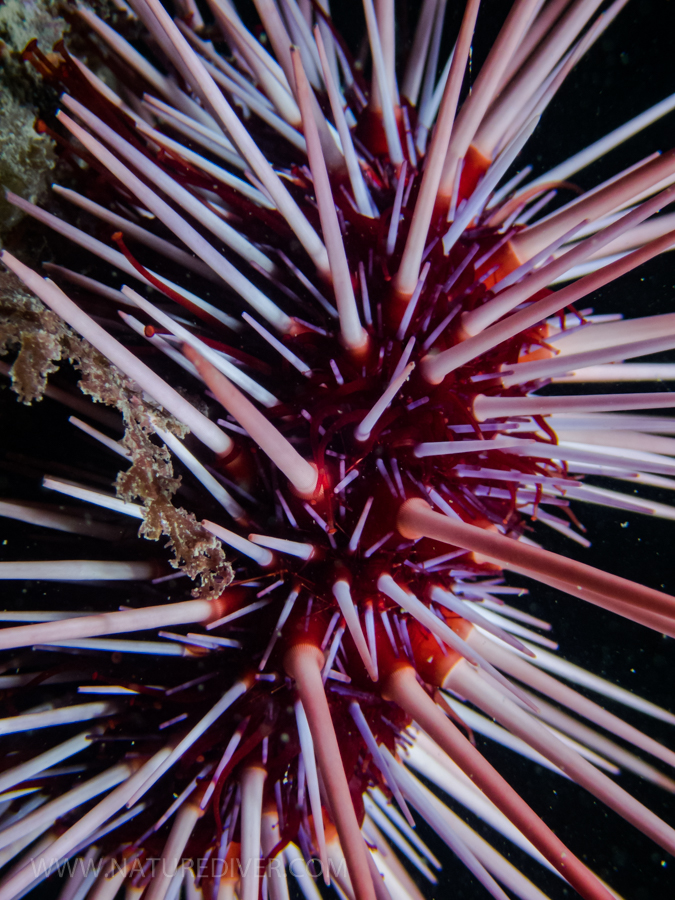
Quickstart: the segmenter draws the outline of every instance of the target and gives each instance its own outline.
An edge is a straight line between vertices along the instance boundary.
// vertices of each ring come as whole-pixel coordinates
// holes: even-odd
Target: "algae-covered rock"
[[[0,184],[4,192],[0,196],[0,240],[23,215],[5,202],[4,189],[9,189],[34,202],[38,202],[46,196],[56,158],[51,138],[36,132],[34,125],[39,108],[46,99],[45,94],[47,90],[38,76],[22,59],[22,51],[31,40],[37,39],[41,47],[49,51],[68,29],[67,23],[59,14],[59,5],[51,0],[6,0],[0,7]]]
[[[37,204],[46,197],[51,179],[51,173],[56,161],[51,139],[46,136],[37,134],[34,127],[36,112],[32,107],[22,105],[9,92],[0,92],[0,181],[3,191],[0,195],[0,240],[13,227],[23,214],[4,200],[4,188],[8,189]]]

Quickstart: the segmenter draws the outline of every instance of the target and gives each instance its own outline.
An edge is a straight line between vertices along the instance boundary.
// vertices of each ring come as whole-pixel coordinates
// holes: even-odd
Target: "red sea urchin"
[[[102,39],[105,59],[118,76],[119,98],[61,47],[61,61],[29,51],[47,79],[64,87],[61,142],[99,174],[85,188],[109,210],[69,190],[58,192],[119,230],[119,252],[14,196],[12,202],[148,286],[163,254],[160,302],[57,266],[49,272],[78,297],[79,306],[8,254],[3,260],[87,345],[46,313],[45,326],[60,354],[78,360],[90,392],[123,408],[127,429],[124,445],[102,438],[133,462],[119,480],[123,502],[87,485],[49,478],[48,487],[141,518],[149,535],[168,534],[187,573],[203,575],[197,597],[166,604],[158,564],[128,545],[114,560],[5,563],[5,578],[133,580],[140,590],[129,608],[87,593],[87,614],[18,611],[0,636],[3,649],[39,646],[35,654],[9,656],[12,713],[0,726],[17,740],[18,761],[0,776],[5,803],[4,862],[20,855],[0,886],[2,900],[20,896],[59,862],[76,857],[95,864],[88,879],[64,889],[101,900],[123,887],[154,900],[186,894],[281,898],[287,890],[285,868],[317,855],[338,889],[356,897],[417,896],[417,889],[386,839],[432,878],[434,861],[405,823],[413,806],[493,896],[542,897],[538,890],[436,799],[412,771],[430,779],[539,860],[543,854],[585,898],[611,896],[482,757],[466,733],[489,733],[543,762],[545,757],[672,853],[675,833],[602,773],[623,767],[672,790],[672,781],[615,742],[615,737],[672,766],[674,754],[547,673],[554,673],[668,721],[673,717],[552,656],[530,615],[504,605],[503,568],[554,588],[672,636],[675,600],[544,550],[529,537],[535,520],[583,543],[569,499],[672,517],[671,508],[581,482],[586,473],[668,487],[671,419],[621,411],[671,407],[667,394],[539,394],[553,380],[645,380],[671,377],[668,366],[622,362],[673,347],[670,316],[617,323],[572,305],[675,242],[668,214],[640,223],[670,202],[673,155],[646,160],[605,187],[532,226],[543,198],[576,169],[539,179],[538,192],[504,178],[562,78],[623,4],[594,19],[599,3],[517,2],[455,119],[478,4],[468,3],[445,90],[435,89],[438,22],[435,2],[425,3],[409,66],[395,83],[392,10],[379,4],[381,32],[366,2],[375,86],[370,93],[319,8],[259,1],[267,41],[256,41],[226,2],[211,6],[231,56],[216,52],[193,9],[175,26],[156,0],[135,0],[154,61],[139,56],[85,9],[78,13]],[[205,518],[204,529],[168,501],[175,488],[168,452],[197,478],[182,502]],[[86,523],[81,510],[40,522],[110,538],[110,523]],[[14,376],[20,388],[38,337],[26,328]],[[133,329],[153,343],[152,369],[126,347]],[[199,385],[229,413],[221,430],[204,414]],[[58,741],[29,747],[28,730],[60,728]],[[434,93],[443,102],[427,148]],[[105,378],[92,347],[117,366]],[[120,302],[127,310],[123,332],[111,320]],[[299,888],[315,897],[315,882],[300,877]],[[5,512],[27,517],[30,508],[19,502]],[[186,447],[180,422],[199,440]],[[244,300],[246,331],[235,317]],[[234,561],[231,578],[220,541]]]

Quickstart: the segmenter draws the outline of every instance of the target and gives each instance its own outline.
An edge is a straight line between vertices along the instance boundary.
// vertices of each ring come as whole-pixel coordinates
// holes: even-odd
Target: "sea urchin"
[[[367,40],[355,61],[322,2],[255,0],[263,29],[249,30],[228,0],[209,0],[212,26],[185,0],[174,21],[159,0],[133,0],[117,31],[83,5],[72,11],[92,48],[87,65],[60,44],[49,57],[30,44],[25,55],[48,82],[64,91],[55,123],[41,123],[73,164],[86,193],[55,185],[57,195],[99,221],[103,240],[10,193],[9,202],[105,262],[81,271],[50,263],[46,280],[5,250],[2,261],[31,293],[18,288],[5,342],[20,348],[10,373],[24,399],[36,399],[60,358],[76,362],[86,392],[122,412],[126,431],[121,443],[77,419],[77,427],[126,460],[113,497],[96,477],[65,480],[47,471],[43,486],[81,501],[69,513],[15,499],[3,514],[102,541],[115,539],[120,514],[138,518],[146,537],[168,536],[179,572],[201,580],[192,597],[166,602],[166,562],[139,543],[114,543],[109,557],[1,562],[0,577],[45,581],[134,582],[140,593],[117,604],[88,586],[85,609],[4,612],[0,650],[36,650],[8,658],[9,716],[0,720],[0,733],[14,736],[17,757],[0,776],[0,861],[12,864],[0,885],[0,900],[17,899],[69,859],[81,861],[63,896],[111,900],[124,885],[132,897],[258,900],[288,897],[287,868],[307,898],[319,896],[308,866],[354,900],[419,896],[419,889],[390,843],[432,883],[437,860],[412,829],[414,808],[493,897],[543,898],[540,889],[430,792],[415,770],[591,900],[614,896],[480,753],[472,733],[485,734],[568,776],[671,854],[675,831],[610,778],[621,766],[671,791],[674,782],[623,745],[675,766],[674,753],[569,685],[575,683],[674,724],[674,716],[554,656],[542,620],[503,602],[525,577],[668,636],[675,636],[674,598],[544,548],[532,538],[535,521],[582,545],[588,545],[570,500],[673,519],[673,508],[584,482],[585,474],[672,488],[674,420],[644,412],[675,407],[670,392],[577,392],[576,385],[673,379],[672,365],[626,361],[675,349],[672,314],[626,320],[581,308],[590,294],[675,245],[675,215],[655,215],[675,199],[675,152],[655,154],[543,215],[577,171],[675,106],[672,97],[535,181],[513,167],[558,87],[626,4],[619,0],[599,14],[600,0],[516,0],[471,88],[463,92],[480,3],[468,0],[447,65],[438,67],[445,2],[424,0],[407,64],[397,73],[394,2],[364,0]],[[171,459],[192,475],[178,509],[170,501],[179,486]],[[109,266],[142,285],[110,287]],[[142,53],[122,35],[131,23],[146,43]],[[36,755],[38,729],[60,735]],[[85,513],[93,504],[115,513],[115,522]]]

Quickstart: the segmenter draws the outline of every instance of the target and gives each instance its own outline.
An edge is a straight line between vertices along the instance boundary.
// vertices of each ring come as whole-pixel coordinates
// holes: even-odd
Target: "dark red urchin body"
[[[578,485],[572,449],[561,459],[554,455],[555,433],[538,411],[499,415],[488,399],[526,398],[544,384],[541,375],[506,384],[512,366],[554,358],[557,323],[546,314],[437,377],[430,374],[436,358],[473,338],[471,313],[495,299],[492,288],[525,261],[518,251],[518,226],[503,226],[519,205],[507,202],[503,216],[481,211],[444,254],[442,240],[448,229],[444,207],[432,219],[416,292],[405,292],[396,278],[420,189],[421,171],[408,146],[407,169],[392,163],[376,117],[364,110],[354,87],[363,173],[378,216],[358,214],[344,173],[331,173],[333,197],[356,301],[338,295],[339,319],[332,310],[331,287],[312,275],[299,245],[287,246],[295,224],[215,183],[166,150],[156,160],[196,197],[205,190],[233,208],[236,227],[276,260],[274,274],[253,281],[279,298],[287,323],[281,348],[258,328],[238,347],[224,322],[181,297],[192,319],[183,351],[198,373],[244,433],[212,457],[193,449],[233,484],[238,498],[221,501],[232,518],[205,527],[235,550],[235,577],[225,593],[173,623],[205,623],[207,628],[178,637],[209,671],[192,684],[162,670],[163,687],[119,675],[113,660],[81,663],[87,678],[137,693],[95,712],[107,722],[99,762],[109,764],[117,742],[133,737],[139,751],[118,756],[130,776],[141,763],[146,778],[165,752],[174,765],[171,776],[151,788],[139,779],[96,826],[105,831],[113,814],[131,805],[134,823],[103,841],[104,857],[128,864],[117,874],[152,900],[166,897],[174,870],[154,877],[151,860],[174,854],[204,861],[185,874],[187,889],[225,897],[238,878],[224,877],[217,858],[256,860],[273,857],[293,840],[306,858],[330,855],[340,884],[347,879],[338,862],[343,850],[357,900],[384,890],[360,833],[364,796],[375,787],[405,796],[450,843],[432,803],[392,757],[405,755],[406,731],[415,719],[585,897],[606,897],[605,888],[553,836],[446,717],[447,703],[437,689],[444,686],[498,717],[481,694],[477,665],[496,691],[511,731],[523,730],[518,708],[508,711],[509,696],[524,699],[489,663],[529,685],[519,663],[478,636],[463,598],[495,594],[502,564],[654,627],[672,629],[671,598],[543,552],[523,541],[537,516],[570,534],[568,523],[538,509],[546,499],[577,524],[564,496]],[[543,735],[531,719],[530,743],[667,847],[674,846],[671,830]],[[101,98],[67,62],[62,74],[72,96],[152,159],[128,117]],[[327,235],[326,210],[315,211],[319,174],[310,147],[309,164],[293,167],[285,178],[308,223]],[[87,622],[8,633],[6,647],[117,633]],[[264,418],[199,351],[224,350],[262,384],[239,383],[266,408]],[[490,160],[471,149],[452,205],[457,217],[479,187]],[[27,284],[105,354],[84,319],[72,320],[58,298],[6,257]],[[111,180],[97,146],[91,143],[84,157],[101,173],[94,195],[129,189],[130,182]],[[515,884],[476,850],[468,866],[496,896],[502,896],[488,871],[513,890]],[[184,334],[145,300],[142,319],[147,337]],[[59,853],[79,852],[76,818],[68,818]],[[241,900],[254,900],[261,888],[256,871],[241,878]],[[30,881],[24,870],[9,878],[0,896],[15,897]],[[120,242],[139,274],[149,277],[142,254]],[[156,825],[175,811],[170,794],[182,801],[168,837]],[[224,674],[218,649],[245,655]],[[350,339],[345,321],[355,313],[365,339]],[[151,736],[167,732],[170,744],[154,758]],[[586,320],[572,309],[558,326],[567,331]],[[544,283],[525,297],[528,305],[551,296]],[[143,626],[166,628],[158,606]],[[297,292],[314,295],[294,319]],[[266,885],[276,900],[282,890],[270,870]],[[257,306],[266,328],[283,320]],[[415,896],[400,871],[392,883]],[[371,825],[365,824],[366,839],[383,849]],[[406,115],[400,114],[399,140],[406,142]],[[516,455],[513,442],[524,440],[529,454]],[[151,387],[111,357],[156,399]],[[415,128],[414,109],[404,106],[410,130]],[[585,707],[586,718],[602,713]],[[105,880],[93,889],[105,895]]]

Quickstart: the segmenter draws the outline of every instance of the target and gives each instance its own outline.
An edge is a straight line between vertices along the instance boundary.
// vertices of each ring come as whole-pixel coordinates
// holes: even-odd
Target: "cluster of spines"
[[[534,727],[507,695],[533,706],[498,670],[518,677],[516,664],[470,628],[471,621],[514,646],[514,639],[456,594],[492,598],[494,581],[475,578],[507,567],[671,634],[672,599],[543,551],[524,538],[524,516],[530,515],[583,541],[564,521],[539,509],[544,504],[566,507],[568,497],[617,506],[625,496],[581,485],[574,473],[599,472],[663,481],[674,466],[642,447],[621,465],[605,444],[597,451],[598,422],[588,414],[672,406],[664,394],[546,397],[529,394],[547,380],[589,367],[671,348],[661,320],[641,320],[622,330],[613,323],[586,323],[578,332],[549,318],[672,244],[669,216],[639,224],[669,201],[673,156],[651,159],[525,230],[517,229],[552,199],[545,183],[494,194],[568,70],[620,10],[618,2],[573,44],[599,4],[577,4],[565,14],[529,1],[516,3],[470,98],[455,115],[479,4],[468,3],[454,55],[435,94],[424,89],[415,146],[407,106],[399,106],[386,4],[365,4],[375,81],[368,111],[358,105],[360,143],[352,143],[333,72],[338,58],[345,82],[352,71],[321,17],[313,37],[291,13],[284,24],[274,3],[258,4],[278,64],[249,34],[227,4],[213,6],[238,61],[239,71],[152,0],[138,12],[193,94],[180,89],[85,9],[80,15],[164,100],[147,99],[152,113],[229,165],[253,170],[252,185],[149,126],[77,61],[70,60],[116,128],[66,94],[64,104],[90,131],[62,112],[58,120],[86,149],[86,160],[110,174],[199,258],[68,191],[60,194],[206,278],[223,279],[267,324],[244,317],[266,343],[293,369],[294,394],[283,401],[241,369],[242,354],[126,288],[121,293],[55,266],[56,274],[86,289],[140,309],[152,326],[127,313],[124,320],[209,388],[247,437],[231,439],[63,294],[5,253],[4,260],[38,296],[195,434],[235,480],[239,499],[176,438],[160,430],[159,437],[223,507],[232,522],[203,524],[238,553],[273,573],[254,602],[245,603],[234,588],[214,604],[199,600],[8,630],[2,647],[95,639],[98,634],[207,622],[206,634],[162,635],[208,654],[237,643],[212,631],[262,609],[284,582],[289,589],[263,651],[259,675],[245,674],[177,744],[150,758],[120,806],[131,805],[239,698],[264,681],[269,655],[296,681],[298,725],[317,848],[326,862],[311,738],[356,895],[368,898],[374,887],[330,720],[347,701],[325,701],[322,685],[329,677],[354,697],[372,682],[446,749],[585,896],[604,897],[604,889],[478,756],[415,680],[415,670],[431,685],[443,684],[496,717],[496,697],[504,723],[659,841],[674,846],[669,828]],[[266,251],[231,226],[230,192],[239,191],[264,224],[279,212],[326,283],[319,290],[285,254]],[[238,324],[219,308],[144,268],[119,240],[121,254],[68,226],[67,234],[126,273],[162,289],[218,333]],[[241,808],[242,856],[259,854],[267,749],[241,772],[240,788],[226,796],[230,820],[219,832],[230,840]],[[303,197],[284,185],[224,98],[229,93],[309,159],[290,181]],[[360,734],[354,745],[373,754],[385,789],[404,794],[433,822],[438,814],[358,713],[352,700],[348,707]],[[251,533],[246,496],[246,438],[251,437],[274,465],[257,467],[273,505],[278,499],[277,535]],[[260,277],[288,295],[288,273],[319,302],[302,317],[289,315],[260,288]],[[80,577],[143,578],[157,573],[148,563],[98,563],[80,565]],[[173,853],[201,816],[193,799],[177,816],[167,845]],[[322,77],[343,150],[341,158],[310,86]],[[434,75],[434,2],[423,8],[418,35]],[[442,829],[450,844],[495,896],[501,891],[460,840]],[[550,415],[588,438],[551,449]],[[589,273],[563,290],[541,297],[542,290],[593,257]],[[89,489],[51,481],[48,486],[100,504],[116,503]],[[404,97],[420,92],[423,68],[413,56]],[[613,221],[611,214],[659,187],[667,190]],[[393,206],[388,230],[363,220],[382,218],[374,198]],[[63,224],[17,197],[10,200],[51,226]],[[424,103],[439,111],[422,172],[418,164],[433,116]],[[219,182],[219,193],[194,178],[194,164]],[[169,884],[158,877],[148,889],[154,900],[166,894]],[[257,275],[247,278],[228,259],[231,250]],[[243,897],[257,893],[257,880],[242,878]],[[226,256],[203,237],[204,229],[229,249]],[[638,248],[609,262],[598,253]],[[240,78],[253,70],[263,92]],[[319,218],[303,195],[313,190]],[[647,422],[630,416],[637,435]],[[444,417],[440,435],[428,419]],[[569,247],[592,224],[591,237]],[[144,143],[161,150],[156,164]],[[539,679],[544,694],[560,690]],[[367,237],[357,251],[353,231]],[[263,415],[244,393],[271,412]],[[43,578],[59,575],[46,563]]]

